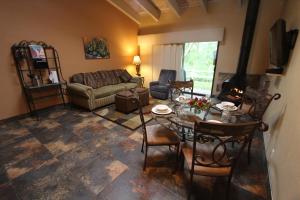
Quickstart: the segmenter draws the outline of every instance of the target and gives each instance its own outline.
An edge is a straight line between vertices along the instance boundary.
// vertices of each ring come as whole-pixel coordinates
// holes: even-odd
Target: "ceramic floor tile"
[[[0,149],[0,163],[5,164],[11,164],[20,162],[20,161],[28,158],[33,157],[38,154],[43,154],[47,155],[49,153],[45,148],[36,138],[32,137],[23,141],[12,144],[12,145],[1,148]]]
[[[141,152],[142,134],[141,129],[132,131],[81,109],[70,107],[57,106],[40,111],[40,122],[34,118],[26,117],[0,122],[0,199],[39,199],[126,199],[185,199],[190,188],[189,181],[189,174],[187,170],[172,173],[176,162],[175,153],[170,151],[168,147],[151,147],[148,152],[148,162],[146,171],[142,171],[144,156]],[[262,136],[256,135],[252,147],[252,162],[248,166],[246,151],[243,154],[232,181],[231,188],[231,200],[250,200],[254,199],[261,200],[270,200],[268,176]],[[192,199],[209,199],[216,200],[223,199],[225,194],[226,179],[194,176]],[[149,124],[158,123],[153,119]]]
[[[34,171],[32,171],[14,180],[13,183],[16,187],[16,189],[22,198],[23,199],[54,199],[52,200],[61,199],[93,199],[94,195],[86,189],[84,185],[79,181],[77,179],[73,179],[74,175],[70,172],[61,170],[59,162],[55,162],[50,165],[44,166]]]
[[[112,182],[120,175],[129,168],[128,167],[128,166],[117,160],[112,160],[98,159],[83,169],[82,169],[78,172],[78,176],[81,181],[83,182],[86,187],[96,195],[100,193],[104,188]]]
[[[20,198],[19,199],[12,185],[10,184],[0,184],[0,199],[7,200],[19,200]]]
[[[6,145],[11,144],[18,141],[21,137],[27,136],[32,133],[26,128],[15,128],[17,129],[13,129],[5,131],[1,131],[0,134],[0,147]]]

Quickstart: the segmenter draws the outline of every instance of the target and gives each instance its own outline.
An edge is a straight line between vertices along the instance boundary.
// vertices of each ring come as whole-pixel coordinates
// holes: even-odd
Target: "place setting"
[[[238,109],[237,105],[236,107],[234,103],[226,101],[222,101],[222,102],[215,105],[215,107],[221,111],[227,110],[228,111],[234,111],[238,110]]]
[[[171,109],[168,105],[161,104],[157,104],[159,105],[156,105],[151,109],[152,113],[159,115],[168,115],[173,113],[172,107]]]

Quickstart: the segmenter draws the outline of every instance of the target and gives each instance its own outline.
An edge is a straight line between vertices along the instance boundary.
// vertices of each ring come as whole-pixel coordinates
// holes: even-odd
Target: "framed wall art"
[[[85,58],[88,59],[109,59],[110,57],[110,53],[107,41],[106,39],[99,37],[83,37],[84,48],[85,54]]]

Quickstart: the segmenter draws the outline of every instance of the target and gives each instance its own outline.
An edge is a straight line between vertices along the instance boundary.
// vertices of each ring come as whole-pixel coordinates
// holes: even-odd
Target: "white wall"
[[[299,36],[296,45],[291,55],[290,60],[285,73],[282,77],[271,77],[272,83],[271,93],[278,92],[282,94],[282,99],[271,104],[266,114],[265,119],[270,125],[270,130],[266,135],[265,139],[266,147],[266,155],[268,160],[270,180],[273,200],[300,200],[300,105],[299,101],[300,97],[300,92],[299,88],[300,84],[300,38]],[[289,0],[285,9],[283,17],[286,19],[288,28],[300,28],[300,0]]]
[[[162,13],[161,18],[159,22],[154,22],[150,19],[146,19],[139,31],[139,35],[158,33],[164,33],[200,29],[211,29],[223,27],[225,31],[223,42],[220,42],[218,59],[216,71],[217,76],[219,72],[234,73],[236,69],[238,61],[246,11],[246,4],[241,7],[240,1],[234,0],[219,0],[217,1],[212,1],[208,6],[208,11],[206,14],[200,7],[196,7],[184,10],[180,18],[176,17],[171,13]],[[248,73],[253,74],[263,74],[268,65],[268,58],[269,54],[268,47],[268,36],[270,28],[276,19],[281,13],[284,0],[261,0],[260,9],[256,27],[256,31],[252,48],[252,52],[249,60]],[[183,35],[183,37],[188,38],[188,36]],[[147,68],[144,73],[148,73]]]
[[[171,32],[158,34],[154,34],[142,35],[138,36],[138,43],[140,46],[140,53],[142,62],[141,73],[145,78],[145,85],[148,86],[150,81],[156,80],[157,76],[156,69],[160,67],[155,65],[155,60],[153,60],[154,50],[157,45],[166,44],[184,43],[189,42],[213,41],[223,41],[224,35],[224,28],[214,28],[212,29],[204,29],[184,31]]]

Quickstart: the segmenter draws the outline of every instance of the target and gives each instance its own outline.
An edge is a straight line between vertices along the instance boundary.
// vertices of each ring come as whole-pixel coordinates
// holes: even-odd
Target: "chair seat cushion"
[[[150,90],[164,93],[168,93],[169,91],[169,87],[165,85],[153,85],[155,86],[151,86],[150,89]]]
[[[209,167],[197,165],[195,165],[194,168],[194,173],[198,175],[209,176],[227,176],[230,174],[231,168],[232,167]],[[185,143],[182,147],[182,152],[183,154],[189,169],[190,171],[192,167],[192,163],[193,149],[192,144]],[[197,149],[197,155],[199,154],[203,155],[204,158],[209,159],[210,159],[210,157],[206,151],[202,149],[201,150]]]
[[[146,126],[147,136],[148,144],[151,145],[176,145],[180,143],[180,140],[175,131],[173,131],[161,125],[152,125],[150,126]]]

